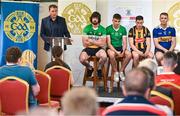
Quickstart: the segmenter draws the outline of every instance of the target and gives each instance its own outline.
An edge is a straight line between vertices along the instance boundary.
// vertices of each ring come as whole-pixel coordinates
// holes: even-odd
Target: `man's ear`
[[[124,84],[122,86],[122,91],[124,96],[127,96],[127,94]]]
[[[163,59],[160,61],[162,66],[163,64],[164,66],[164,60]]]
[[[144,97],[147,99],[151,98],[150,97],[150,94],[151,90],[152,89],[148,88],[145,93]]]

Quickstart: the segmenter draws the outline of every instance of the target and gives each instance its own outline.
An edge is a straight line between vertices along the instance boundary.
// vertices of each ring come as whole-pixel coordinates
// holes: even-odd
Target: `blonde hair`
[[[62,103],[63,113],[65,116],[68,115],[96,115],[98,107],[98,104],[96,98],[97,100],[97,95],[94,90],[86,87],[79,87],[81,88],[77,87],[79,88],[74,88],[66,93],[64,97],[62,99]]]
[[[24,66],[28,66],[32,69],[35,69],[33,63],[34,65],[34,59],[35,61],[36,55],[33,53],[34,52],[28,49],[24,51],[23,52],[21,58],[21,65]]]
[[[157,69],[158,65],[157,64],[153,59],[148,58],[144,60],[143,60],[139,63],[138,67],[146,67],[152,71],[153,71],[154,75],[155,74],[157,73]]]

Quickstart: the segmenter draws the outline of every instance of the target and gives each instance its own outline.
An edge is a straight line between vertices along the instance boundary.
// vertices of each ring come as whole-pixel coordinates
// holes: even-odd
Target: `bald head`
[[[134,69],[129,72],[128,73],[125,79],[124,84],[124,88],[128,96],[129,95],[137,95],[135,94],[143,95],[147,92],[146,91],[149,87],[149,80],[148,76],[146,72],[140,68],[135,68],[137,69]]]

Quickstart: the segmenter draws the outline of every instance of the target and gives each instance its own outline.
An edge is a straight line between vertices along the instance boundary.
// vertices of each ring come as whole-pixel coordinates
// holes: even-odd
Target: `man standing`
[[[87,61],[90,56],[95,56],[101,59],[99,61],[98,69],[97,73],[98,77],[102,77],[102,71],[101,69],[105,62],[106,62],[107,56],[105,50],[101,47],[104,47],[106,43],[106,32],[105,28],[101,25],[100,24],[101,20],[101,16],[100,13],[96,12],[93,12],[90,18],[90,20],[91,24],[87,25],[84,29],[83,31],[83,35],[82,39],[83,45],[85,48],[81,53],[79,58],[81,63],[85,66],[86,66],[88,70],[87,71],[87,76],[89,77],[91,76],[93,71],[94,71],[92,66],[90,65],[88,61]]]
[[[161,61],[163,57],[163,54],[168,51],[173,51],[176,45],[176,33],[175,28],[171,27],[167,24],[168,22],[168,14],[164,12],[160,14],[160,25],[153,29],[153,35],[155,47],[155,56],[159,66],[160,64],[161,66]]]
[[[147,27],[143,26],[144,20],[143,22],[143,17],[141,16],[137,16],[136,19],[136,23],[135,21],[136,25],[135,26],[131,28],[128,35],[131,49],[133,58],[133,66],[136,67],[141,59],[148,58],[153,58],[153,53],[150,51],[151,47],[151,37],[150,32]]]
[[[32,107],[37,105],[37,102],[35,96],[39,94],[40,89],[39,85],[36,79],[34,74],[30,68],[25,66],[20,66],[19,64],[21,60],[21,57],[22,53],[20,49],[16,47],[12,47],[8,48],[8,49],[6,53],[6,60],[7,64],[6,65],[1,67],[0,70],[0,79],[4,78],[8,76],[16,76],[16,77],[24,80],[30,85],[29,98],[29,106]]]
[[[112,19],[113,24],[107,27],[106,30],[108,46],[108,48],[107,52],[110,59],[110,63],[111,63],[113,71],[115,72],[114,75],[114,79],[115,81],[119,81],[119,75],[123,81],[124,76],[124,72],[127,65],[131,59],[131,54],[127,49],[127,33],[125,27],[124,27],[121,25],[120,24],[121,19],[121,15],[118,14],[114,14],[113,17],[113,21]],[[119,73],[117,69],[117,65],[116,58],[118,57],[123,59],[121,68]]]
[[[49,11],[50,15],[49,16],[42,19],[41,26],[41,30],[40,35],[44,41],[44,49],[47,51],[51,50],[50,49],[50,44],[48,40],[48,37],[66,37],[70,38],[70,34],[67,28],[66,22],[64,18],[57,15],[58,14],[58,10],[56,5],[50,5],[49,7]],[[66,46],[64,46],[64,49],[66,49]]]

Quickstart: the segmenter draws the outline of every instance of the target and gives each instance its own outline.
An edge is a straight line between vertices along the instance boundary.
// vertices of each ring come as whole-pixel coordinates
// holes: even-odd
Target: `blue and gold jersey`
[[[158,39],[159,44],[163,47],[167,49],[170,49],[172,40],[172,37],[176,37],[176,33],[175,28],[168,26],[168,27],[164,29],[160,26],[159,26],[153,29],[153,38]]]

